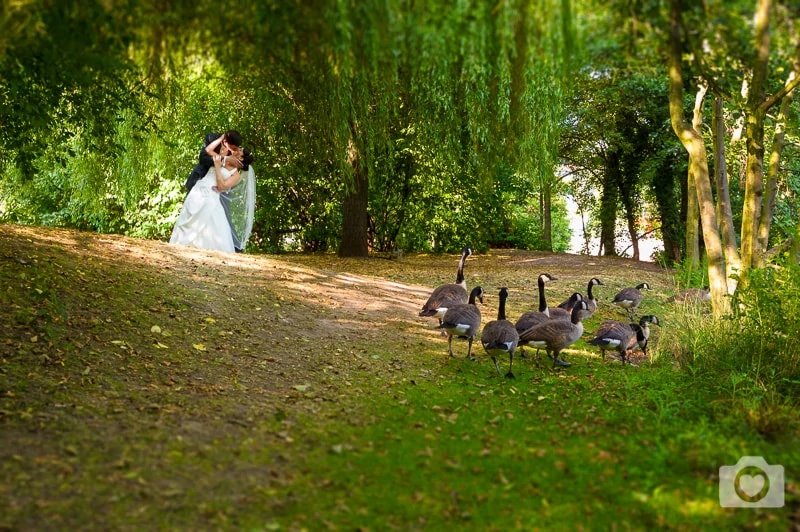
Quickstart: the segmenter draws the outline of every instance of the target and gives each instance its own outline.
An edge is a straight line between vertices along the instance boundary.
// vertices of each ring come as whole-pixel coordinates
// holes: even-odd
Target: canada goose
[[[533,326],[550,318],[550,310],[547,304],[545,294],[545,283],[551,281],[558,279],[548,273],[543,273],[538,276],[539,306],[537,311],[530,311],[522,314],[515,323],[515,327],[518,333],[523,332]]]
[[[558,308],[566,310],[570,312],[574,306],[577,302],[585,299],[583,295],[578,292],[574,292],[569,298],[558,305]]]
[[[575,303],[569,311],[561,307],[549,308],[549,320],[566,321],[570,321],[572,308],[575,308],[578,302],[584,299],[582,295],[583,294],[575,293],[578,294],[575,298]],[[578,299],[578,295],[581,298]]]
[[[519,340],[519,344],[544,349],[553,357],[553,368],[557,363],[568,367],[570,364],[560,359],[559,355],[562,350],[576,342],[583,334],[582,314],[588,309],[585,301],[580,301],[573,308],[570,321],[551,320],[534,326],[522,333]]]
[[[587,289],[588,298],[586,298],[589,315],[590,316],[596,311],[598,307],[598,303],[597,299],[593,296],[593,286],[599,285],[604,287],[604,283],[595,277],[588,282]]]
[[[503,287],[499,293],[499,306],[497,319],[489,322],[484,327],[481,336],[481,341],[484,348],[492,359],[498,373],[501,374],[496,357],[508,353],[510,362],[508,373],[504,376],[507,378],[515,378],[512,370],[514,354],[518,344],[519,336],[513,324],[506,319],[505,308],[508,292],[507,288]]]
[[[635,339],[632,339],[629,345],[629,349],[634,349],[637,344],[646,357],[650,334],[649,323],[661,326],[659,319],[654,315],[646,315],[641,318],[638,325],[633,323],[629,324],[629,325],[635,333]]]
[[[436,287],[419,313],[419,317],[436,317],[441,325],[443,317],[449,306],[457,304],[466,304],[468,301],[468,296],[465,279],[463,273],[466,258],[472,254],[472,249],[464,246],[458,266],[456,281],[451,284],[444,284]],[[447,334],[442,330],[442,335]]]
[[[619,354],[624,365],[627,359],[626,353],[630,347],[636,343],[636,333],[631,324],[615,320],[606,320],[600,326],[591,340],[587,341],[588,344],[598,346],[601,352],[602,358],[604,361],[606,350],[616,350]]]
[[[633,315],[641,302],[644,296],[640,290],[649,289],[651,288],[646,282],[638,285],[634,288],[625,288],[616,294],[612,302],[613,303],[627,310],[629,318],[633,319]]]
[[[468,345],[467,358],[472,359],[471,350],[474,338],[480,327],[481,323],[481,313],[476,304],[476,298],[483,304],[484,290],[479,285],[471,291],[468,304],[459,304],[450,306],[442,318],[442,324],[438,327],[444,330],[448,336],[448,347],[450,356],[454,357],[452,346],[452,341],[454,336],[465,338],[468,340]]]
[[[703,288],[691,288],[683,290],[668,299],[667,302],[673,303],[696,304],[709,301],[711,300],[711,296],[709,287],[705,287]]]
[[[545,283],[558,279],[548,273],[541,273],[537,279],[539,298],[539,304],[538,311],[531,311],[523,313],[518,319],[515,324],[515,328],[519,334],[535,325],[550,320],[550,310],[547,304],[545,294]],[[521,357],[526,357],[524,349],[521,349],[520,354]],[[539,350],[537,348],[537,355]]]

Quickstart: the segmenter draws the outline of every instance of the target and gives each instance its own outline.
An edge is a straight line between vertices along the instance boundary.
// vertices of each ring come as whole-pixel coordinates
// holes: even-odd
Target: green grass
[[[743,453],[763,454],[772,463],[798,463],[790,448],[767,444],[753,432],[710,420],[684,376],[669,367],[625,368],[589,358],[578,361],[568,374],[556,374],[521,361],[518,380],[508,381],[496,375],[489,361],[454,360],[443,364],[432,378],[390,385],[370,406],[371,419],[365,424],[336,419],[321,425],[318,418],[302,418],[290,424],[293,451],[305,456],[301,471],[288,486],[274,488],[271,494],[283,503],[275,508],[275,524],[289,528],[323,519],[337,526],[373,529],[414,526],[435,529],[462,527],[478,529],[565,529],[583,525],[590,528],[690,528],[743,527],[750,524],[785,526],[785,511],[725,511],[718,504],[717,479],[719,465],[734,464]],[[240,525],[257,527],[259,522],[243,519]],[[257,452],[245,457],[255,462],[264,457]]]

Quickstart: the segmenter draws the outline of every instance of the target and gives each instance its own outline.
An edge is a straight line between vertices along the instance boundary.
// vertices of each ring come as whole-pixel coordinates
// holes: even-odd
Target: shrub
[[[796,303],[800,294],[800,266],[788,263],[778,267],[752,270],[746,287],[740,286],[732,301],[733,315],[721,320],[715,320],[700,308],[689,306],[679,308],[669,318],[670,326],[660,338],[659,349],[661,357],[671,353],[677,363],[693,377],[695,384],[708,392],[709,399],[718,402],[721,415],[738,416],[761,434],[772,437],[796,425],[792,412],[800,402],[800,357],[795,340],[800,332],[800,309]]]

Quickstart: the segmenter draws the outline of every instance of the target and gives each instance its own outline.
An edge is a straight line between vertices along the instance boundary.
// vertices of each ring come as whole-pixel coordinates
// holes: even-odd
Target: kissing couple
[[[199,161],[190,174],[185,184],[187,195],[170,239],[170,244],[182,245],[228,252],[242,252],[252,231],[255,201],[255,178],[252,165],[253,155],[247,148],[243,148],[241,135],[234,129],[222,134],[206,134],[204,146],[199,155]]]

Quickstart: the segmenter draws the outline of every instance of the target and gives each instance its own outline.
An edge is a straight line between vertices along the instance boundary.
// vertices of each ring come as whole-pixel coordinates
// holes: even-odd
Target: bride
[[[252,166],[253,156],[249,150],[245,149],[235,153],[229,157],[213,154],[214,165],[207,173],[191,190],[187,196],[178,219],[173,230],[169,243],[230,252],[243,250],[251,232],[253,223],[255,200],[255,178]],[[242,166],[241,170],[235,167],[233,159],[236,155],[241,158]],[[206,148],[212,152],[220,141],[221,137]]]

